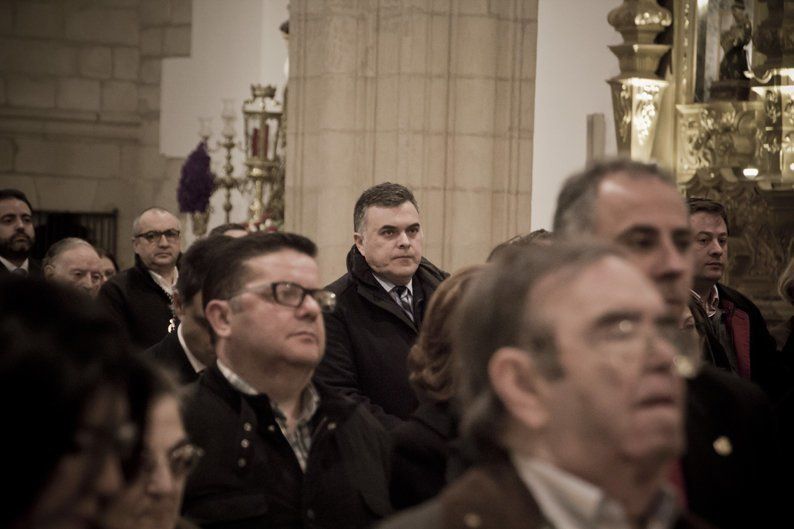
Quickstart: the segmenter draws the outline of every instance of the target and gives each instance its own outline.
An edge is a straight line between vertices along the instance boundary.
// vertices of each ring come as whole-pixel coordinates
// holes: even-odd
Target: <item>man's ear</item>
[[[205,316],[216,336],[222,338],[228,338],[231,333],[231,326],[230,321],[231,309],[229,301],[225,300],[211,300],[205,308]]]
[[[533,430],[541,429],[547,422],[549,417],[549,411],[547,406],[548,382],[539,371],[537,366],[527,351],[513,347],[502,347],[494,353],[488,365],[488,373],[491,384],[510,416]]]
[[[44,266],[42,271],[45,278],[45,279],[49,279],[53,276],[54,270],[54,266],[50,264],[48,264]]]
[[[362,256],[366,257],[365,252],[364,254],[363,239],[363,235],[359,233],[355,232],[354,232],[353,236],[355,245]]]
[[[185,311],[184,303],[181,294],[176,290],[174,290],[172,296],[172,304],[174,313],[179,320],[183,320],[183,318]]]

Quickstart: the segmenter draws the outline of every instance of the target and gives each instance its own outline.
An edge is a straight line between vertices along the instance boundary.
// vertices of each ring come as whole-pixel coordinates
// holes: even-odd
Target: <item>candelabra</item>
[[[231,196],[232,191],[236,189],[242,191],[244,187],[244,179],[233,176],[234,168],[232,161],[234,149],[240,149],[241,145],[235,139],[236,132],[235,127],[236,115],[233,99],[224,99],[221,115],[223,126],[220,133],[222,138],[210,152],[216,152],[222,149],[224,153],[224,163],[222,167],[222,176],[215,175],[216,187],[224,190],[225,196],[223,206],[225,217],[225,222],[229,224],[232,207]],[[200,118],[200,130],[199,134],[208,146],[211,133],[211,118]]]

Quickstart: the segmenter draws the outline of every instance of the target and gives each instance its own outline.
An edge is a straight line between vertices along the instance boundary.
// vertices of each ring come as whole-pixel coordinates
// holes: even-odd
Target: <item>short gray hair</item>
[[[543,316],[543,309],[533,298],[533,290],[540,281],[551,275],[577,275],[585,268],[609,256],[624,257],[620,249],[607,245],[592,243],[574,244],[554,243],[550,246],[508,247],[496,257],[494,265],[475,278],[465,294],[455,317],[453,345],[458,360],[456,377],[462,411],[461,434],[473,443],[481,457],[504,451],[503,436],[507,418],[506,409],[491,385],[487,367],[493,355],[501,347],[515,347],[528,351],[543,374],[550,380],[564,375],[557,353],[555,329]]]
[[[96,251],[96,248],[88,242],[82,239],[75,237],[69,237],[60,240],[51,245],[46,253],[42,262],[42,267],[53,266],[58,257],[64,252],[72,249],[78,246],[86,246]]]
[[[583,171],[569,177],[564,183],[558,195],[553,224],[553,232],[562,239],[568,239],[594,233],[595,227],[595,205],[600,183],[609,176],[615,174],[624,174],[632,178],[654,178],[675,187],[675,182],[671,175],[655,164],[644,163],[625,159],[616,159],[596,163]]]
[[[143,215],[149,212],[153,211],[170,215],[177,219],[177,222],[181,225],[178,217],[171,212],[163,208],[154,206],[156,207],[150,207],[142,211],[137,215],[133,221],[132,227],[133,231],[133,235],[138,235],[140,227],[140,222]]]

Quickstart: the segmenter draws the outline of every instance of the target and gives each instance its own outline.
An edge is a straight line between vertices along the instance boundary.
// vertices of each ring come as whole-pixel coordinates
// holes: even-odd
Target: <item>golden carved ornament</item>
[[[662,31],[672,23],[672,16],[670,11],[658,5],[655,0],[624,0],[623,4],[609,12],[607,20],[623,37],[625,43],[639,43],[648,44],[652,43],[656,35]]]

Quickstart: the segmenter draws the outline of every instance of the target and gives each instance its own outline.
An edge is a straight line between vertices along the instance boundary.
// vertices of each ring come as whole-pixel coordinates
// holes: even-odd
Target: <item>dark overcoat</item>
[[[392,511],[388,495],[388,480],[390,447],[387,433],[379,423],[362,405],[318,385],[320,405],[312,421],[312,440],[305,473],[301,469],[292,449],[281,432],[265,395],[245,396],[233,388],[215,364],[206,370],[195,384],[189,387],[185,411],[185,426],[190,439],[206,453],[187,480],[182,514],[205,529],[318,528],[366,528]]]
[[[408,381],[407,355],[416,340],[427,302],[441,281],[448,275],[423,258],[413,278],[415,324],[375,279],[365,259],[354,245],[347,257],[348,273],[326,287],[337,295],[337,306],[334,312],[325,316],[327,346],[324,359],[314,375],[317,380],[367,405],[371,411],[389,430],[409,417],[418,404],[417,398]]]

